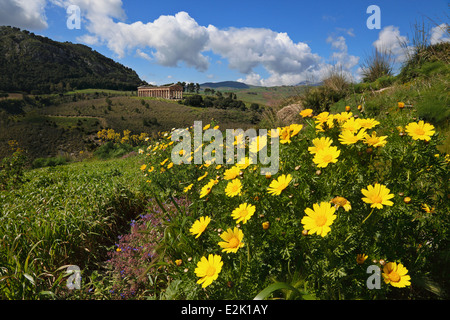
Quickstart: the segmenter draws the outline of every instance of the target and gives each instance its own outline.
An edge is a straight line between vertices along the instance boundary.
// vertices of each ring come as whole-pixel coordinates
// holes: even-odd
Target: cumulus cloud
[[[274,85],[292,85],[308,79],[318,72],[322,63],[322,59],[319,55],[312,53],[310,48],[307,44],[300,42],[294,43],[286,33],[280,33],[264,28],[231,28],[222,30],[210,25],[207,29],[209,33],[209,39],[207,49],[227,59],[229,68],[234,69],[247,76],[238,80],[249,84],[269,86]],[[255,68],[261,66],[269,73],[269,77],[265,79],[255,72]]]
[[[395,58],[397,62],[402,62],[408,57],[408,51],[412,48],[407,46],[408,42],[408,38],[401,35],[398,27],[394,26],[387,26],[380,31],[378,38],[373,44],[376,49],[381,52],[385,52],[389,53]]]
[[[0,25],[12,26],[32,30],[40,30],[48,27],[46,20],[45,13],[46,0],[0,0]]]
[[[432,44],[436,44],[442,42],[450,42],[450,27],[447,23],[443,23],[431,29],[430,43]]]
[[[331,44],[332,49],[334,49],[331,56],[331,60],[334,62],[335,66],[341,69],[345,72],[351,75],[351,69],[357,65],[359,61],[359,57],[348,54],[348,47],[346,43],[346,39],[342,36],[335,37],[329,36],[326,41]]]

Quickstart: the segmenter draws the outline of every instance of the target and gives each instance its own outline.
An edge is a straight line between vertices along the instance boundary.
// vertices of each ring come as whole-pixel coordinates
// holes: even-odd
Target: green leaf
[[[292,286],[286,283],[282,282],[277,282],[273,284],[268,286],[255,296],[254,300],[263,300],[269,296],[269,295],[278,290],[284,289],[292,291],[302,299],[302,294],[299,290]]]
[[[29,280],[33,285],[35,284],[34,279],[32,276],[26,273],[23,274],[25,278]]]

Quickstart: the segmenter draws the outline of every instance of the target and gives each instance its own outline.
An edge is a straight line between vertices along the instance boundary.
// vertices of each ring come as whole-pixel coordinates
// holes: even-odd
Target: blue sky
[[[392,51],[399,61],[404,57],[397,42],[411,36],[411,27],[415,22],[424,20],[432,30],[434,41],[449,41],[448,35],[440,31],[449,18],[449,2],[444,0],[376,1],[355,0],[349,1],[287,1],[283,0],[273,1],[236,0],[222,1],[181,1],[95,0],[0,0],[0,25],[13,25],[59,41],[68,41],[86,44],[101,53],[135,70],[143,80],[156,84],[160,84],[181,81],[202,83],[212,81],[238,80],[255,85],[292,85],[305,80],[320,80],[331,66],[339,64],[356,82],[359,78],[360,66],[366,56],[377,46],[387,48]],[[66,23],[68,16],[65,9],[72,4],[79,6],[81,14],[81,29],[68,29]],[[367,29],[366,21],[372,15],[365,12],[371,4],[380,7],[381,29]]]

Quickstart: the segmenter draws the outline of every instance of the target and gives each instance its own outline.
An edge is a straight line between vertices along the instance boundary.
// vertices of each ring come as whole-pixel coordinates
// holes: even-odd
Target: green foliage
[[[172,149],[176,144],[170,144],[170,132],[162,136],[161,140],[149,146],[147,165],[142,171],[150,182],[150,193],[166,199],[185,197],[192,203],[168,222],[160,250],[162,261],[183,261],[166,267],[171,279],[168,290],[177,289],[176,299],[190,298],[201,299],[252,299],[256,297],[274,298],[365,299],[430,299],[447,297],[450,286],[444,270],[448,269],[448,233],[450,222],[448,197],[449,157],[436,150],[443,138],[436,134],[429,141],[415,140],[399,128],[416,121],[418,115],[412,110],[397,109],[377,117],[380,123],[366,132],[387,137],[387,145],[377,147],[369,146],[363,141],[348,145],[341,143],[339,139],[342,123],[335,119],[332,126],[319,131],[313,119],[305,118],[302,131],[280,146],[280,171],[271,178],[260,174],[261,163],[242,168],[237,178],[243,185],[241,193],[234,197],[227,196],[225,190],[229,182],[223,173],[234,165],[200,164],[173,165],[170,160]],[[321,202],[330,202],[337,196],[343,197],[352,205],[349,211],[337,206],[335,220],[326,236],[302,233],[305,210]],[[403,263],[411,277],[411,287],[395,288],[381,280],[381,288],[371,290],[366,285],[368,265],[374,265],[382,269],[387,262]],[[320,169],[313,162],[314,157],[308,149],[315,137],[329,137],[340,151],[338,161]],[[224,265],[216,281],[204,289],[195,282],[199,279],[195,272],[198,261],[210,254],[220,254]],[[393,205],[384,205],[382,209],[376,209],[364,202],[362,190],[377,182],[388,187],[393,197]],[[242,230],[244,246],[235,253],[223,253],[218,244],[224,231],[235,226]],[[245,223],[236,223],[231,214],[242,202],[256,205],[256,213]],[[271,182],[284,174],[292,175],[292,182],[277,196],[267,194],[267,189]],[[209,216],[211,221],[198,239],[190,231],[191,225],[202,216]],[[357,254],[365,254],[369,257],[364,263],[357,263]],[[201,193],[210,181],[215,181],[206,195]],[[431,210],[425,210],[425,203]],[[266,221],[269,227],[262,227]]]
[[[23,175],[27,159],[24,150],[19,147],[17,141],[12,140],[8,142],[10,151],[12,154],[2,159],[0,163],[0,190],[16,188],[24,181]]]
[[[115,143],[111,141],[109,141],[104,144],[94,151],[94,156],[98,158],[103,160],[121,157],[129,153],[135,149],[130,145],[128,144]]]
[[[66,157],[58,156],[60,157],[42,158],[36,158],[33,162],[32,164],[32,168],[55,167],[54,166],[64,165],[67,164],[67,160],[68,161]]]
[[[94,88],[121,90],[135,90],[142,82],[134,71],[102,55],[88,47],[80,44],[62,43],[18,29],[19,28],[0,27],[0,72],[2,76],[0,80],[0,89],[7,92],[20,91],[36,94],[72,91],[73,87],[79,89]]]
[[[140,160],[137,156],[124,159],[70,164],[66,166],[50,167],[24,172],[24,183],[10,192],[0,191],[0,299],[52,299],[64,297],[68,299],[105,298],[109,280],[102,275],[102,266],[108,252],[118,235],[128,231],[130,220],[135,218],[144,211],[147,200],[142,193],[145,187],[145,178],[136,174],[140,171],[135,169]],[[69,291],[66,287],[67,275],[65,271],[68,265],[78,265],[82,273],[82,290]]]

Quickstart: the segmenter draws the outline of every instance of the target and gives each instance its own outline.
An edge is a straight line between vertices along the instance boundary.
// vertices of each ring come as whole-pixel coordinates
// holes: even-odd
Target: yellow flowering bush
[[[300,113],[298,122],[272,131],[269,137],[261,135],[253,141],[234,137],[245,145],[245,161],[238,163],[214,149],[212,161],[193,164],[194,151],[211,152],[211,146],[223,144],[212,139],[182,152],[176,151],[184,160],[178,165],[170,157],[180,141],[172,141],[173,131],[161,133],[160,138],[150,142],[145,153],[142,172],[147,176],[149,194],[162,200],[185,198],[191,204],[186,208],[179,208],[179,213],[168,222],[164,239],[160,245],[160,257],[166,261],[184,261],[182,266],[175,263],[167,265],[168,287],[176,284],[181,298],[210,299],[251,299],[273,283],[287,283],[296,290],[295,298],[348,299],[422,298],[432,295],[428,289],[449,285],[445,272],[450,266],[444,255],[449,253],[449,160],[436,149],[442,140],[432,124],[416,119],[413,111],[399,110],[376,119],[364,117],[364,113],[347,111],[337,114],[325,112],[315,115],[309,108]],[[271,141],[279,137],[279,167],[276,173],[260,174],[265,165],[251,160],[248,151],[272,150]],[[380,287],[369,289],[367,268],[372,265],[379,268]],[[271,293],[272,297],[288,296],[279,290]],[[214,122],[201,129],[218,128]],[[185,129],[193,136],[194,127]]]

